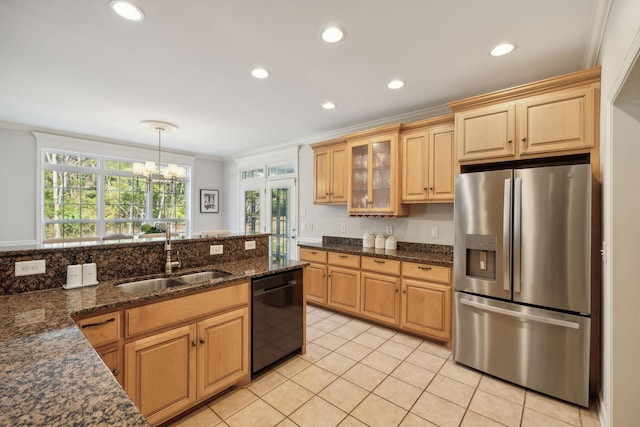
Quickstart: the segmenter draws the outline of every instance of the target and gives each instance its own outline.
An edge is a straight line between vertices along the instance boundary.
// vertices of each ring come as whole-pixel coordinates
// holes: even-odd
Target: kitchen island
[[[169,299],[243,280],[249,280],[278,272],[302,268],[307,263],[294,261],[271,262],[266,258],[249,259],[176,271],[175,276],[213,269],[227,271],[229,275],[213,283],[204,282],[184,285],[138,295],[124,293],[115,286],[128,280],[105,280],[96,286],[69,290],[59,288],[1,296],[0,363],[0,425],[111,425],[132,426],[148,424],[75,323],[74,318],[152,301]],[[161,276],[160,275],[131,278],[137,280]]]

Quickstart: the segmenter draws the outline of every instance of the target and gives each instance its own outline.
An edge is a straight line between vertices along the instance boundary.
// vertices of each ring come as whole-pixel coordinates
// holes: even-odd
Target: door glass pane
[[[290,221],[289,208],[289,188],[275,188],[271,190],[271,259],[274,261],[287,258],[289,250],[289,225]]]
[[[249,190],[244,192],[245,200],[245,216],[244,214],[245,221],[244,228],[246,233],[260,233],[260,190]]]
[[[352,147],[352,183],[351,206],[353,208],[367,209],[368,205],[368,147],[366,144],[361,146]]]
[[[390,207],[390,179],[391,175],[390,171],[391,163],[391,146],[390,141],[385,141],[372,144],[372,164],[373,168],[372,183],[373,208],[386,208]]]

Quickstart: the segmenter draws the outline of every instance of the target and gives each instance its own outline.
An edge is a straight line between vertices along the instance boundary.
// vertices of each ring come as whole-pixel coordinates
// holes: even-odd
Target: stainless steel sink
[[[176,286],[184,285],[188,283],[177,278],[158,278],[154,279],[150,279],[125,283],[115,286],[122,291],[129,294],[140,294],[164,289]]]
[[[190,274],[184,275],[178,278],[186,283],[191,284],[202,282],[211,282],[217,279],[221,279],[231,274],[223,271],[213,271],[208,271]]]
[[[231,274],[223,271],[214,270],[197,273],[189,274],[177,277],[149,279],[125,283],[116,286],[117,288],[126,293],[131,294],[141,294],[155,291],[177,286],[206,282],[212,283]]]

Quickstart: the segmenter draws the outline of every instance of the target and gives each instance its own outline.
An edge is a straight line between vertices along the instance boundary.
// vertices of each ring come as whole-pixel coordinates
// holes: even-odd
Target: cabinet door
[[[402,288],[401,327],[448,341],[451,339],[451,290],[450,286],[408,279],[402,279]]]
[[[371,158],[370,181],[371,189],[369,203],[369,210],[372,212],[379,212],[383,213],[392,212],[395,201],[394,197],[398,197],[396,186],[399,188],[399,183],[394,175],[396,168],[396,159],[394,146],[397,144],[397,137],[388,135],[381,135],[383,136],[373,138],[371,144]]]
[[[359,313],[360,309],[360,271],[350,269],[328,266],[328,305],[350,312]]]
[[[314,203],[318,204],[329,203],[330,199],[331,186],[330,151],[328,147],[323,147],[321,148],[314,149]]]
[[[428,200],[428,182],[430,171],[428,160],[429,134],[427,130],[424,130],[401,135],[402,169],[402,202],[420,202]]]
[[[181,412],[192,404],[196,399],[196,326],[194,324],[177,328],[129,343],[125,345],[125,389],[137,407],[151,424],[157,424]]]
[[[312,263],[305,268],[304,275],[304,285],[307,301],[323,304],[327,304],[327,269],[326,265]]]
[[[109,348],[97,350],[99,355],[117,380],[120,385],[123,385],[123,371],[121,365],[121,358],[122,354],[120,346]]]
[[[453,202],[454,196],[454,176],[455,146],[453,125],[448,125],[435,128],[429,133],[429,200],[434,201],[449,201]]]
[[[518,134],[521,154],[525,155],[579,149],[588,149],[594,146],[595,88],[582,88],[580,89],[570,89],[529,98],[517,103]]]
[[[362,272],[361,281],[361,314],[365,315],[373,319],[397,325],[399,324],[399,301],[400,279],[396,277],[366,272]]]
[[[212,395],[237,382],[246,376],[250,375],[249,356],[249,321],[248,308],[244,307],[197,323],[198,348],[197,363],[197,395],[199,400]]]
[[[360,141],[350,143],[348,159],[350,166],[350,175],[348,181],[349,196],[348,205],[348,209],[350,213],[367,213],[370,205],[370,148],[368,140]]]
[[[506,158],[515,156],[515,108],[513,103],[505,103],[457,113],[455,117],[455,133],[457,149],[457,161],[465,161],[492,158]]]
[[[331,160],[330,164],[331,168],[330,191],[330,201],[333,203],[346,203],[347,199],[347,177],[346,173],[347,169],[347,148],[345,143],[332,147],[330,151]]]

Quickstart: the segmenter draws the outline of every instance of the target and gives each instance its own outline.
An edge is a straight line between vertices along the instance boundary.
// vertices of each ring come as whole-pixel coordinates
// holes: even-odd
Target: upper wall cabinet
[[[454,179],[455,149],[453,115],[448,115],[432,119],[424,120],[403,125],[403,130],[400,136],[401,144],[402,170],[402,203],[453,202],[454,192]]]
[[[595,68],[455,102],[448,104],[455,113],[455,130],[458,161],[462,163],[514,160],[571,154],[587,153],[598,146],[598,114],[600,79],[600,68]]]
[[[402,216],[408,214],[408,209],[401,204],[400,188],[399,146],[398,141],[400,124],[396,124],[350,135],[345,137],[348,142],[347,162],[349,172],[347,181],[348,185],[348,214],[353,215],[369,215]]]
[[[312,145],[314,155],[314,204],[346,204],[347,200],[347,145],[345,139],[340,139]]]

